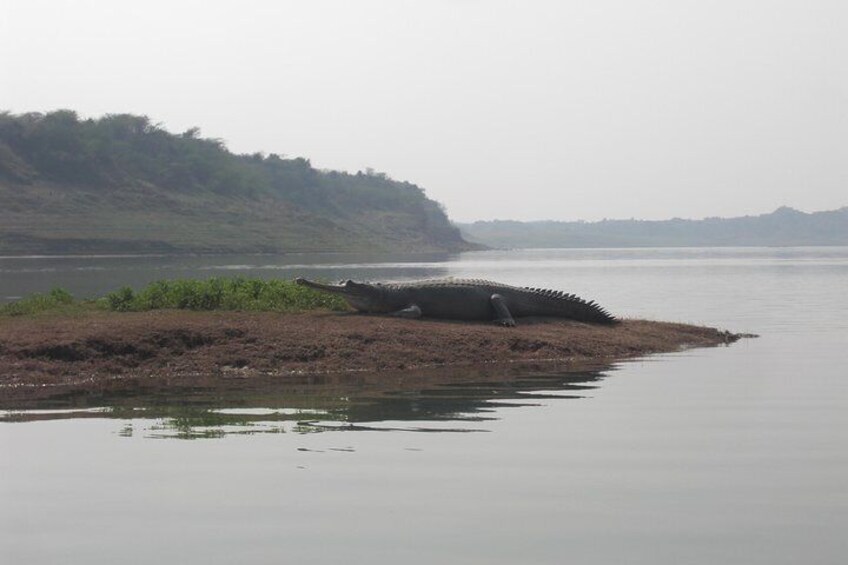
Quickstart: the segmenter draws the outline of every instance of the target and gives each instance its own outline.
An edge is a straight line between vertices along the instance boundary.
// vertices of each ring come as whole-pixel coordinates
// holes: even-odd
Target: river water
[[[476,276],[522,285],[552,287],[594,299],[615,314],[712,325],[761,335],[726,347],[694,350],[569,372],[553,367],[516,368],[508,374],[436,374],[419,379],[382,381],[373,377],[311,379],[261,390],[185,391],[170,397],[102,399],[57,409],[0,412],[0,563],[279,563],[283,562],[712,564],[843,563],[848,548],[848,248],[784,248],[487,251],[448,256],[318,256],[0,258],[0,298],[62,286],[82,297],[172,276],[344,277],[397,280],[438,276]]]

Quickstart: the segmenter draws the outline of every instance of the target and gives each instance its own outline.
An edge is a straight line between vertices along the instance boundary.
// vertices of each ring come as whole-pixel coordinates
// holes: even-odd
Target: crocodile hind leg
[[[515,321],[506,305],[505,301],[501,295],[497,294],[493,294],[490,298],[490,301],[495,311],[496,315],[494,322],[497,324],[508,327],[513,327],[516,325]]]
[[[411,304],[411,305],[403,309],[393,312],[388,315],[402,318],[414,319],[422,318],[422,312],[419,306],[415,304]]]

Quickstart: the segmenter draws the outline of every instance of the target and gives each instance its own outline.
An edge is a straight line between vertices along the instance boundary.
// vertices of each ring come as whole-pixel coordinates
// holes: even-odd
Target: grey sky
[[[763,212],[784,204],[811,211],[848,205],[848,3],[841,1],[584,1],[576,2],[416,1],[77,1],[0,0],[0,108],[17,112],[72,108],[87,117],[120,112],[145,113],[174,132],[198,125],[206,136],[223,138],[235,152],[265,151],[310,158],[316,167],[354,171],[370,167],[425,187],[429,195],[445,204],[452,219],[567,219],[699,217]]]

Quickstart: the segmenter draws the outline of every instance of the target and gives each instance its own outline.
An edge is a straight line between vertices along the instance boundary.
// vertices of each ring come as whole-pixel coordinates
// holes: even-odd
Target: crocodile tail
[[[557,299],[559,309],[568,313],[568,317],[581,321],[609,325],[618,324],[618,320],[605,309],[593,301],[587,302],[573,295],[566,297],[562,297]]]
[[[618,319],[594,301],[587,301],[575,295],[553,290],[533,288],[525,288],[533,297],[534,301],[541,301],[541,312],[548,312],[552,315],[572,319],[583,322],[611,325],[619,323]]]

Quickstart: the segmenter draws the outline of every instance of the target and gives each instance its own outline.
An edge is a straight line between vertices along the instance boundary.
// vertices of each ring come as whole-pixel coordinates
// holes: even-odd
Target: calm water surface
[[[83,296],[172,276],[348,277],[395,280],[446,275],[487,277],[505,282],[562,289],[593,299],[621,315],[703,323],[762,335],[728,347],[696,350],[569,372],[553,367],[412,376],[307,379],[278,388],[183,391],[178,395],[79,401],[67,411],[0,411],[0,563],[278,563],[282,562],[463,563],[843,563],[848,551],[848,327],[848,248],[749,249],[553,250],[472,253],[433,257],[297,256],[0,259],[0,296],[10,297],[59,285]]]

